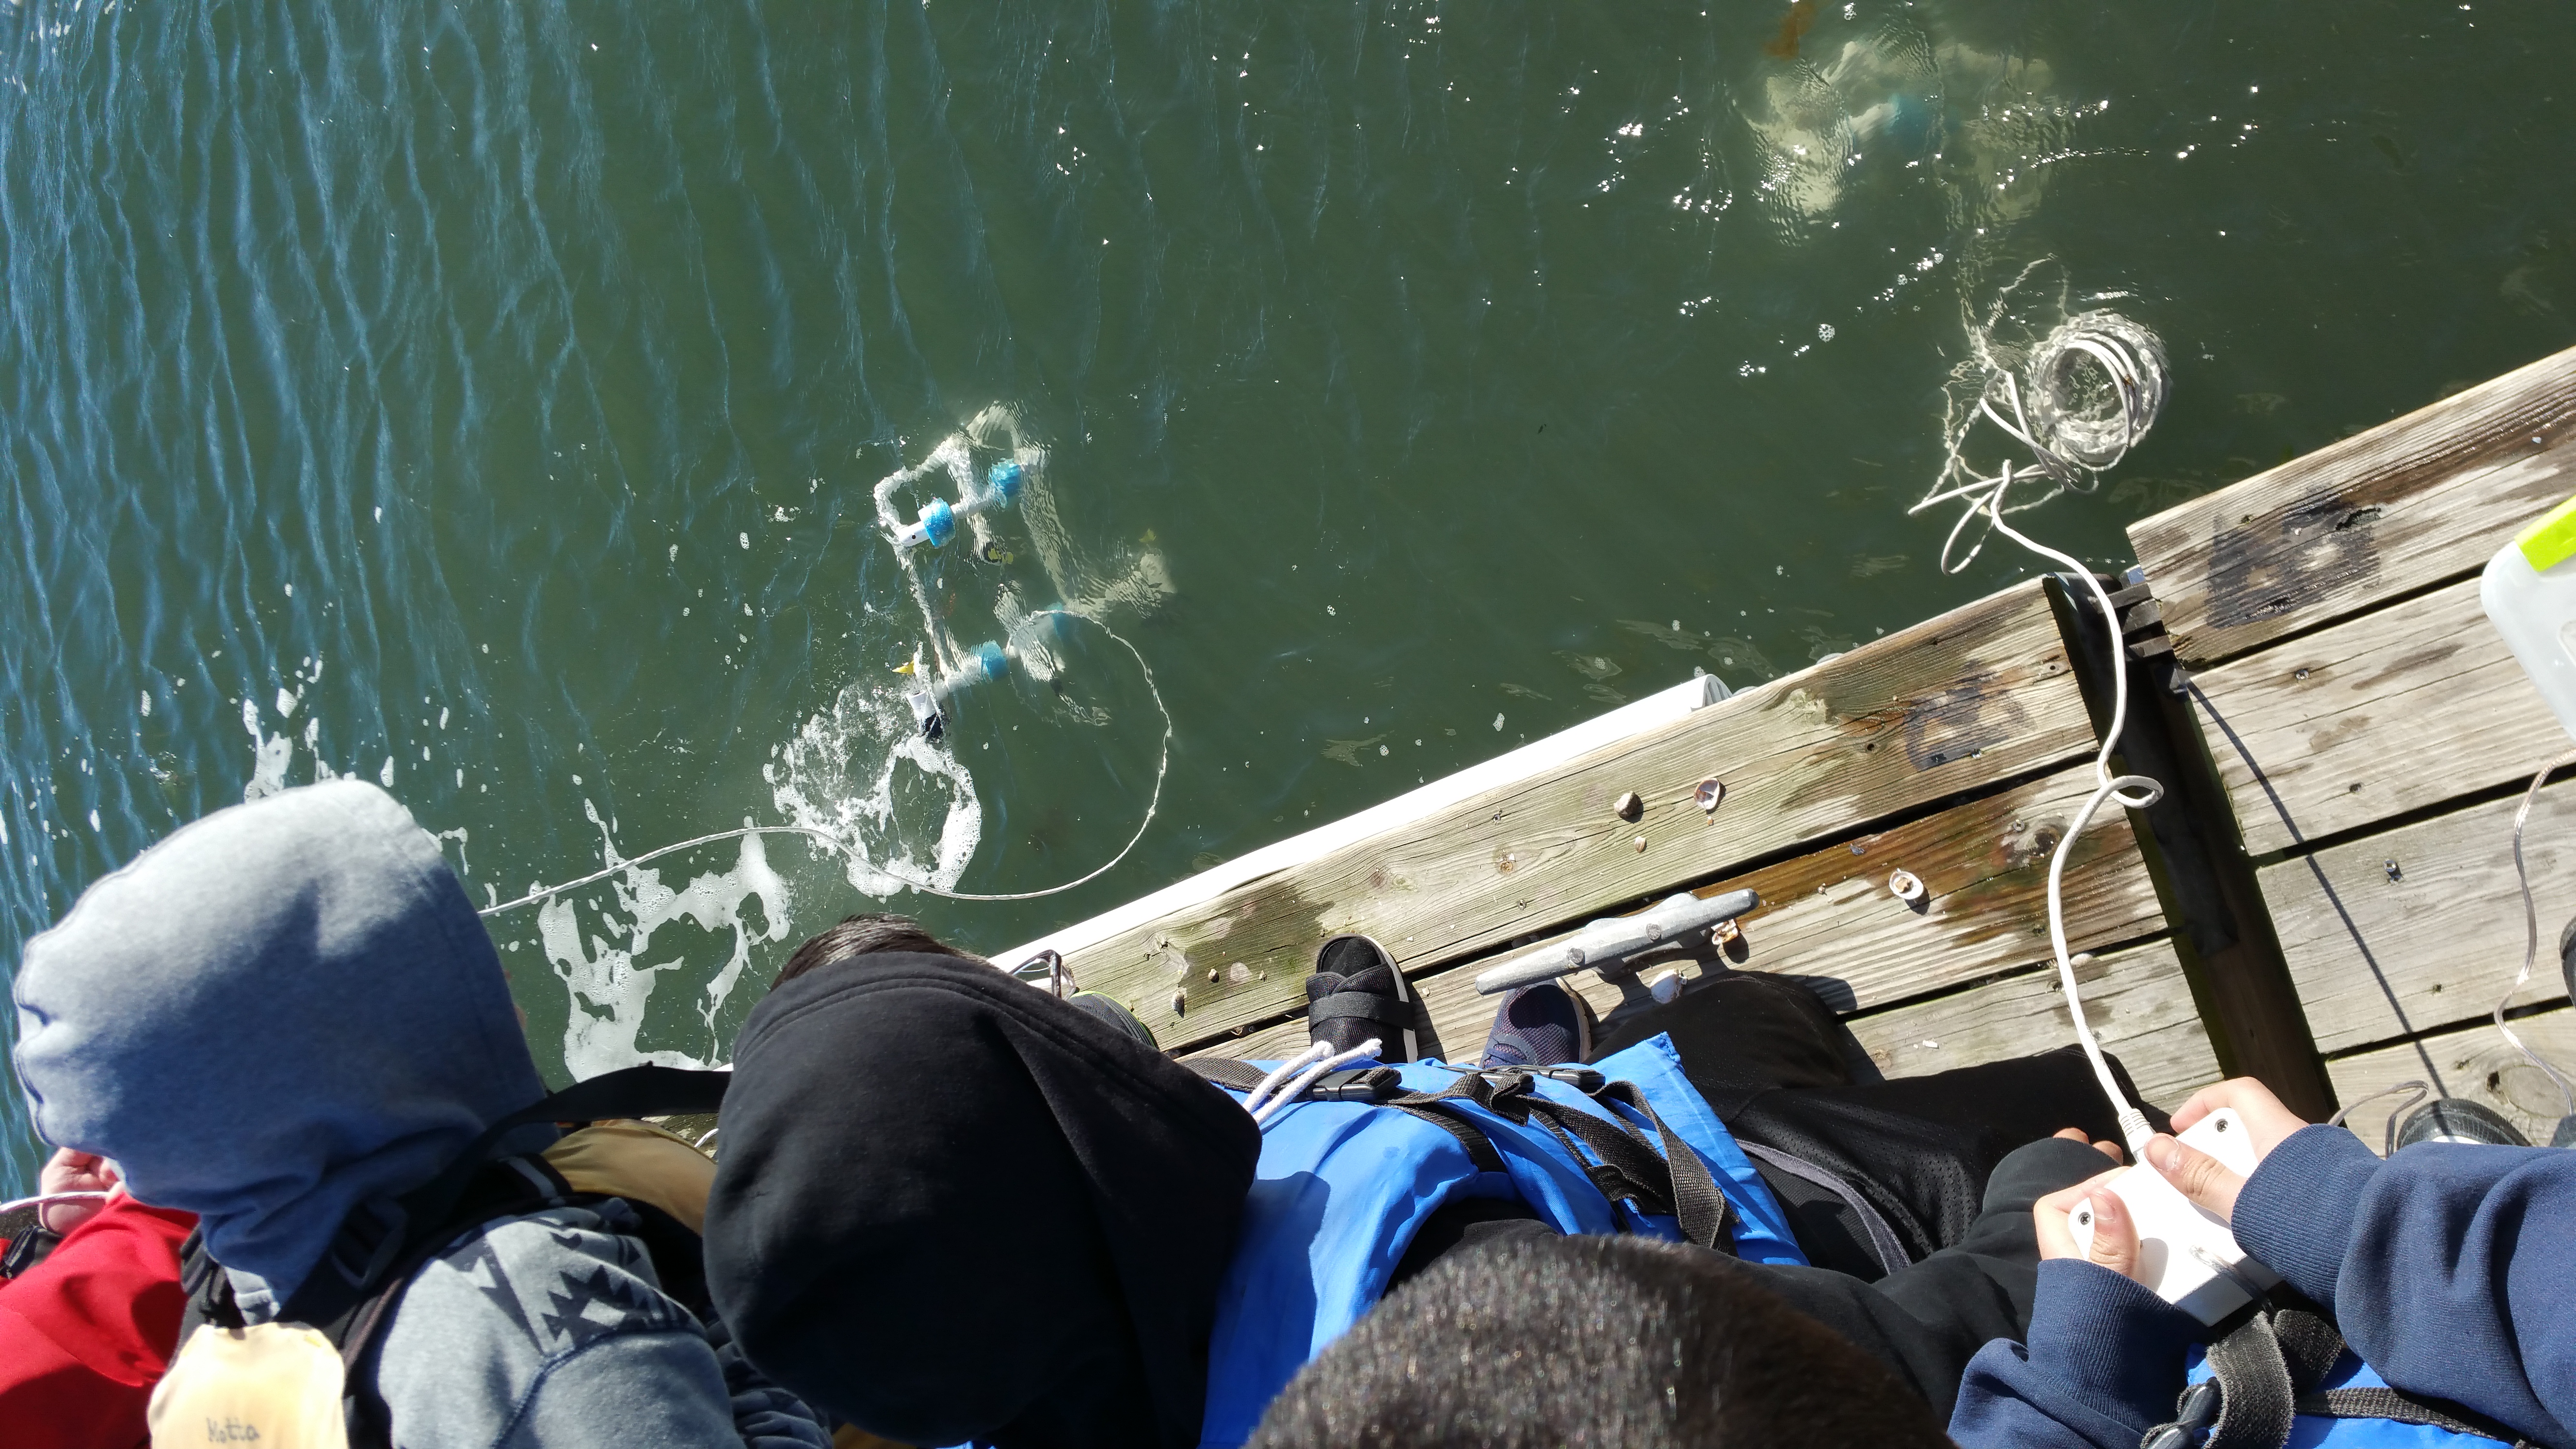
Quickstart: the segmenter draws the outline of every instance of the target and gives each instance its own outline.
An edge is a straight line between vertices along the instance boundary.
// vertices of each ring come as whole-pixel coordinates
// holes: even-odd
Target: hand
[[[64,1147],[56,1151],[40,1171],[38,1187],[41,1194],[81,1191],[113,1191],[122,1179],[105,1157]],[[104,1207],[101,1199],[47,1205],[37,1211],[39,1226],[58,1235],[66,1234],[96,1215]]]
[[[2089,1145],[2106,1156],[2115,1164],[2125,1164],[2126,1158],[2119,1144],[2104,1140],[2089,1140]],[[2052,1134],[2054,1138],[2083,1143],[2088,1142],[2089,1135],[2083,1128],[2069,1127]]]
[[[2269,1090],[2251,1078],[2236,1078],[2202,1089],[2172,1115],[2176,1130],[2186,1130],[2219,1108],[2232,1108],[2248,1134],[2258,1164],[2282,1141],[2308,1124],[2284,1107]],[[2161,1133],[2150,1139],[2145,1150],[2146,1161],[2195,1204],[2231,1223],[2233,1205],[2246,1180],[2212,1158]]]
[[[2032,1210],[2041,1259],[2083,1258],[2138,1282],[2138,1242],[2135,1226],[2119,1196],[2107,1187],[2119,1170],[2114,1169],[2087,1181],[2038,1199]],[[2078,1250],[2069,1221],[2072,1211],[2089,1199],[2094,1221],[2089,1250]]]

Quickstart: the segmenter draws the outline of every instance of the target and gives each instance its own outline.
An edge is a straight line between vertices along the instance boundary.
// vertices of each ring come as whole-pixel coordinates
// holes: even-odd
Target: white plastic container
[[[2572,738],[2576,738],[2576,499],[2570,499],[2524,529],[2490,560],[2484,571],[2481,590],[2483,607],[2536,688]]]

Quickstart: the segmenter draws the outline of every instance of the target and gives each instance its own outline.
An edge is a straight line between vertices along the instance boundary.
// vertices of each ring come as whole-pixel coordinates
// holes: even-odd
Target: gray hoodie
[[[41,1138],[115,1159],[140,1201],[195,1212],[247,1318],[271,1318],[309,1276],[348,1214],[424,1184],[495,1120],[544,1096],[490,941],[435,843],[391,796],[368,784],[340,780],[224,810],[181,830],[87,890],[61,922],[27,944],[14,987],[19,1029],[14,1063]],[[469,1236],[413,1274],[371,1367],[398,1445],[821,1445],[828,1441],[801,1403],[762,1382],[724,1339],[663,1294],[622,1202],[508,1219]]]

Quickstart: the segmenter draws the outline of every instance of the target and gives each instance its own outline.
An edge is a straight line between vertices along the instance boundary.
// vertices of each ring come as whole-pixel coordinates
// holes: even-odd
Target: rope
[[[1329,1042],[1317,1042],[1270,1074],[1243,1102],[1257,1126],[1263,1126],[1324,1076],[1355,1061],[1377,1057],[1383,1042],[1373,1038],[1345,1051],[1335,1052]],[[1297,1074],[1282,1087],[1281,1079],[1293,1071]]]
[[[959,892],[866,862],[849,843],[823,828],[801,825],[750,826],[704,835],[664,846],[574,879],[537,889],[520,898],[478,910],[486,918],[629,872],[654,859],[696,847],[758,835],[800,835],[816,841],[901,884],[933,896],[965,902],[1011,902],[1037,899],[1066,892],[1092,881],[1120,864],[1143,838],[1157,812],[1168,769],[1174,722],[1148,664],[1138,648],[1102,622],[1064,608],[1033,611],[1029,618],[1052,616],[1085,620],[1134,656],[1163,722],[1156,776],[1144,816],[1129,839],[1108,861],[1076,879],[1035,891],[1000,893]]]
[[[2065,928],[2062,874],[2079,837],[2105,801],[2140,810],[2162,799],[2163,786],[2145,775],[2113,775],[2110,761],[2124,730],[2129,701],[2123,631],[2115,608],[2094,570],[2070,555],[2036,541],[2005,522],[2005,515],[2036,507],[2067,491],[2091,492],[2102,472],[2117,464],[2152,425],[2162,405],[2166,385],[2161,347],[2147,330],[2113,313],[2095,311],[2070,318],[2034,348],[2027,365],[2030,406],[2025,407],[2025,384],[2001,366],[1992,369],[1969,425],[1982,415],[2031,452],[2034,464],[2008,461],[1991,477],[1975,472],[1961,457],[1966,429],[1954,440],[1943,473],[1928,495],[1907,511],[1910,516],[1949,500],[1967,503],[1943,545],[1939,566],[1946,575],[1962,572],[1996,533],[2080,577],[2104,617],[2110,642],[2115,708],[2094,760],[2096,783],[2052,852],[2047,887],[2048,925],[2060,983],[2077,1036],[2097,1081],[2114,1110],[2134,1162],[2151,1132],[2145,1117],[2118,1087],[2084,1011]],[[2094,362],[2111,383],[2118,409],[2107,418],[2078,414],[2068,398],[2080,359]],[[2005,502],[2016,481],[2049,479],[2050,492],[2010,507]],[[1950,555],[1963,530],[1982,517],[1987,531],[1955,564]],[[2010,416],[1995,406],[1999,394]],[[1951,484],[1963,472],[1969,481]]]

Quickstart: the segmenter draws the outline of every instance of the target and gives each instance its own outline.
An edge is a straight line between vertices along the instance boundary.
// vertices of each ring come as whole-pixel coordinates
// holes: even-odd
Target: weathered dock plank
[[[1860,647],[1846,655],[1693,712],[1689,717],[1225,892],[1203,906],[1121,931],[1069,957],[1081,983],[1127,1001],[1166,1044],[1209,1041],[1288,1009],[1320,941],[1341,930],[1366,931],[1415,969],[1466,956],[1878,819],[2061,763],[2092,747],[2092,730],[2049,610],[2036,581]],[[1725,801],[1709,815],[1692,803],[1693,787],[1710,775],[1725,782]],[[1634,823],[1613,813],[1613,803],[1630,790],[1643,799]]]
[[[2092,783],[2089,764],[1987,796],[1912,822],[1700,887],[1703,896],[1751,887],[1765,903],[1740,921],[1742,938],[1722,958],[1732,966],[1804,977],[1840,1012],[1866,1011],[2047,960],[2045,886],[2048,856]],[[2154,935],[2166,928],[2128,820],[2117,811],[2098,814],[2070,859],[2064,887],[2071,939],[2078,951]],[[1451,1051],[1470,1051],[1486,1032],[1497,999],[1475,995],[1472,978],[1502,953],[1417,978],[1440,1042]],[[1585,970],[1566,978],[1603,1013],[1620,1003],[1622,990]],[[1927,884],[1920,910],[1889,894],[1887,875],[1901,866]],[[1302,1020],[1259,1034],[1262,1048],[1298,1050],[1306,1044]],[[1702,936],[1692,952],[1646,968],[1644,975],[1721,959]]]
[[[1889,1078],[1915,1076],[2045,1051],[2076,1041],[2053,964],[1963,991],[1852,1019],[1845,1024]],[[2147,1103],[2170,1109],[2222,1075],[2177,953],[2169,941],[2159,941],[2077,963],[2088,1020],[2105,1050],[2118,1057]]]
[[[2485,1017],[2510,982],[2526,947],[2524,917],[2511,861],[2511,826],[2519,795],[2414,823],[2263,868],[2258,875],[2317,1047],[2327,1053],[2343,1052]],[[2540,963],[2517,1006],[2564,998],[2556,954],[2557,933],[2576,911],[2576,783],[2545,788],[2535,804],[2524,847],[2541,924]]]
[[[2402,1095],[2365,1103],[2361,1099],[2406,1080],[2431,1083],[2434,1093],[2475,1100],[2500,1112],[2534,1142],[2546,1144],[2566,1106],[2556,1086],[2500,1037],[2490,1022],[2340,1059],[2327,1064],[2340,1102],[2356,1105],[2346,1121],[2375,1152],[2384,1147],[2386,1120],[2406,1099]],[[2576,1011],[2561,1008],[2512,1022],[2525,1042],[2566,1071],[2576,1060]]]
[[[1741,941],[1724,954],[1729,965],[1801,976],[1818,985],[1838,1011],[1867,1011],[2047,958],[2045,887],[2048,856],[2090,786],[2090,768],[2077,768],[1900,826],[1701,887],[1700,895],[1751,887],[1765,903],[1740,921]],[[2064,890],[2071,940],[2078,949],[2151,936],[2165,929],[2161,911],[2126,817],[2115,811],[2098,813],[2070,860]],[[1480,1035],[1493,1003],[1474,1006],[1471,980],[1480,962],[1418,981],[1446,1041],[1450,996]],[[1913,872],[1927,887],[1919,910],[1888,892],[1888,876],[1899,867]],[[1616,1004],[1618,992],[1584,971],[1576,978],[1601,994],[1595,1005]]]
[[[2230,658],[2287,635],[2373,608],[2416,590],[2479,570],[2503,536],[2576,490],[2576,449],[2566,446],[2576,417],[2576,349],[2570,349],[2130,526],[2130,537],[2180,657],[2193,668]]]
[[[2474,578],[2267,649],[2195,677],[2205,737],[2232,801],[2248,852],[2260,856],[2529,775],[2561,751],[2565,737],[2480,607]]]

